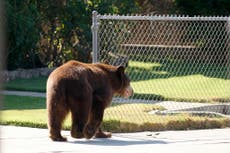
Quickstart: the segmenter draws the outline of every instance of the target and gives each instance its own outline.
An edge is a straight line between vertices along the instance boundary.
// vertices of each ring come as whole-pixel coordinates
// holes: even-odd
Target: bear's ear
[[[121,82],[121,86],[123,84],[125,73],[124,75],[125,71],[125,67],[123,66],[118,66],[117,68],[117,72],[116,70],[117,75]]]
[[[117,70],[118,74],[124,74],[125,70],[125,67],[123,66],[118,66]]]

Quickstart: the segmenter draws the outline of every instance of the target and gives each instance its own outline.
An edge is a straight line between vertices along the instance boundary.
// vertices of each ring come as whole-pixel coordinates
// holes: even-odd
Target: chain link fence
[[[171,16],[137,16],[100,15],[93,11],[93,23],[92,27],[93,39],[93,62],[99,62],[108,63],[114,65],[123,65],[127,67],[126,70],[131,79],[131,83],[135,93],[133,97],[126,99],[117,97],[113,99],[114,105],[119,106],[118,112],[120,113],[119,121],[128,117],[127,121],[133,120],[131,116],[136,116],[135,121],[144,111],[146,116],[139,119],[138,122],[149,122],[149,114],[155,115],[154,121],[161,120],[159,115],[172,114],[177,115],[183,112],[191,114],[208,114],[209,117],[215,114],[227,116],[230,115],[230,41],[230,17],[187,17],[183,16],[179,17]],[[116,109],[112,105],[108,113],[113,113]],[[115,104],[119,103],[123,105]]]

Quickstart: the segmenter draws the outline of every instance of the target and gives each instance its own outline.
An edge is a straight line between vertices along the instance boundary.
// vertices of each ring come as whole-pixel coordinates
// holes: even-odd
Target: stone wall
[[[47,76],[56,68],[37,68],[35,69],[19,69],[12,71],[4,71],[0,72],[0,75],[3,80],[3,82],[5,82],[19,78],[23,78],[24,79],[36,77]]]

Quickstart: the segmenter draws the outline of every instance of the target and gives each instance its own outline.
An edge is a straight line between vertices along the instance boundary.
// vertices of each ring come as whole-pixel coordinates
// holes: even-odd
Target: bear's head
[[[117,91],[116,94],[117,94],[125,98],[127,98],[133,95],[133,89],[130,84],[130,80],[128,76],[125,72],[125,67],[123,66],[119,66],[118,65],[117,70],[116,72],[120,81],[120,87]]]

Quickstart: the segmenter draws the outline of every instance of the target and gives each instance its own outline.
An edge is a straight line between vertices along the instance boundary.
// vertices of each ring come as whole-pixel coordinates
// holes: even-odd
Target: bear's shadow
[[[123,140],[111,139],[99,138],[101,139],[96,139],[81,141],[76,140],[72,141],[69,141],[69,143],[78,144],[94,145],[105,146],[121,146],[136,145],[153,144],[167,144],[167,142],[159,140],[135,140],[137,139],[133,140]]]

